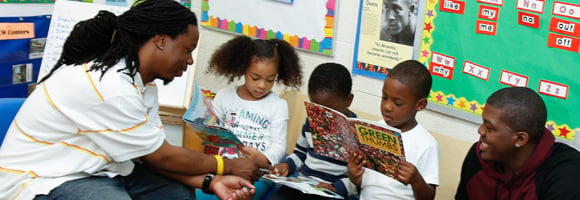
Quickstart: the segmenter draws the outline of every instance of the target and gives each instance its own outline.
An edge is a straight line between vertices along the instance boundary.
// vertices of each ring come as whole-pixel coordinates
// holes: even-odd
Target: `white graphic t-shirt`
[[[231,130],[242,142],[246,146],[252,147],[263,153],[269,160],[271,164],[277,164],[285,155],[287,131],[288,113],[288,107],[286,101],[280,98],[276,93],[272,92],[262,99],[255,101],[251,101],[245,100],[239,97],[236,92],[238,86],[221,89],[218,93],[213,101],[216,114],[220,119],[220,125]]]

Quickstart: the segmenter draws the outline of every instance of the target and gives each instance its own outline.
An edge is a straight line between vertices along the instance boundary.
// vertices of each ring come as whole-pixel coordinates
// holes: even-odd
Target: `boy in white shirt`
[[[424,65],[414,60],[408,60],[398,64],[390,71],[385,80],[382,91],[381,111],[384,121],[389,125],[402,130],[402,137],[406,160],[400,161],[397,172],[398,181],[376,171],[363,169],[365,162],[362,155],[355,153],[349,159],[348,168],[349,178],[360,190],[360,199],[434,199],[436,188],[439,183],[439,147],[437,142],[426,129],[417,123],[415,116],[417,112],[425,109],[432,82],[431,75]]]

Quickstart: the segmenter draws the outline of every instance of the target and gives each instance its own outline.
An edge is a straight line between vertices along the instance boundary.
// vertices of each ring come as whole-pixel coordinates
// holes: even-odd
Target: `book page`
[[[366,163],[365,167],[382,173],[392,178],[396,179],[398,164],[401,160],[405,160],[405,158],[401,134],[400,130],[389,126],[385,124],[381,124],[367,120],[350,118],[350,122],[354,125],[357,137],[357,143],[359,143],[359,150],[365,157]]]
[[[198,123],[202,123],[207,125],[216,126],[219,120],[218,116],[215,113],[213,107],[211,103],[212,99],[211,94],[204,94],[207,93],[212,93],[209,91],[204,92],[204,90],[194,81],[193,87],[192,98],[189,106],[183,116],[184,120]]]
[[[296,177],[284,177],[276,176],[271,174],[267,174],[261,177],[264,179],[276,183],[288,186],[302,192],[302,193],[318,195],[324,197],[328,197],[338,199],[344,199],[343,197],[337,194],[326,188],[316,186],[319,182],[313,180]]]
[[[349,124],[347,117],[341,113],[321,105],[309,102],[305,102],[308,121],[311,129],[313,146],[314,150],[317,154],[341,161],[347,162],[348,155],[353,152],[356,152],[358,148],[356,136],[353,134],[355,131],[353,126]]]
[[[184,114],[183,119],[202,140],[202,144],[204,147],[204,153],[212,155],[220,155],[229,158],[236,158],[241,157],[238,150],[238,146],[243,146],[242,142],[236,136],[233,132],[228,129],[219,126],[218,123],[219,119],[213,110],[213,107],[211,103],[211,94],[205,94],[211,92],[202,90],[201,87],[194,82],[194,89],[190,106]]]

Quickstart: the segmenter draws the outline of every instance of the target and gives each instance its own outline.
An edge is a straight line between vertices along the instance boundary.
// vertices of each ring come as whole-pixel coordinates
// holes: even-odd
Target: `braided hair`
[[[60,57],[55,65],[47,75],[38,82],[42,82],[47,79],[59,68],[63,65],[79,65],[91,61],[95,61],[89,70],[94,71],[101,70],[101,78],[107,70],[124,58],[126,63],[126,67],[118,71],[128,69],[128,75],[134,77],[139,70],[140,63],[138,52],[141,47],[151,38],[156,35],[165,34],[174,39],[179,35],[188,31],[188,25],[192,25],[197,26],[197,20],[195,14],[190,10],[177,2],[173,0],[137,0],[130,9],[118,17],[108,11],[101,11],[93,18],[77,23],[63,45],[63,50]]]
[[[265,40],[261,39],[254,39],[242,35],[234,38],[223,44],[212,56],[209,62],[208,73],[215,73],[227,77],[230,83],[239,78],[244,76],[247,70],[251,65],[254,58],[258,60],[270,60],[278,64],[278,75],[277,82],[290,87],[299,87],[302,82],[302,74],[301,67],[298,56],[292,46],[284,40],[274,39]]]

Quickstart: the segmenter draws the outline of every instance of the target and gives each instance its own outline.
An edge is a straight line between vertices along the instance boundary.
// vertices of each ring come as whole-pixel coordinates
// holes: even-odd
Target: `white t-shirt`
[[[49,79],[38,85],[34,92],[28,97],[13,121],[0,150],[0,195],[0,199],[31,199],[38,194],[47,194],[54,188],[66,181],[91,176],[106,176],[127,175],[132,172],[134,165],[131,160],[153,152],[161,146],[165,138],[165,134],[158,113],[157,87],[153,84],[144,85],[138,72],[133,79],[125,74],[126,70],[118,72],[119,69],[125,68],[125,61],[121,60],[118,64],[107,71],[102,78],[100,70],[87,72],[88,67],[92,64],[76,66],[63,66],[52,75]]]
[[[265,97],[256,101],[250,101],[242,99],[238,96],[236,91],[239,86],[234,86],[221,89],[216,95],[212,103],[214,105],[216,114],[221,120],[220,125],[234,132],[237,137],[242,141],[244,145],[254,148],[263,153],[273,165],[281,161],[285,155],[287,135],[288,109],[286,101],[280,98],[275,92],[271,92]]]
[[[435,139],[425,128],[418,124],[416,127],[406,132],[402,133],[403,146],[405,153],[406,161],[414,165],[422,176],[427,184],[439,185],[439,145]],[[387,176],[370,169],[365,169],[362,178],[360,200],[371,199],[415,199],[411,185],[405,185],[398,181]]]

